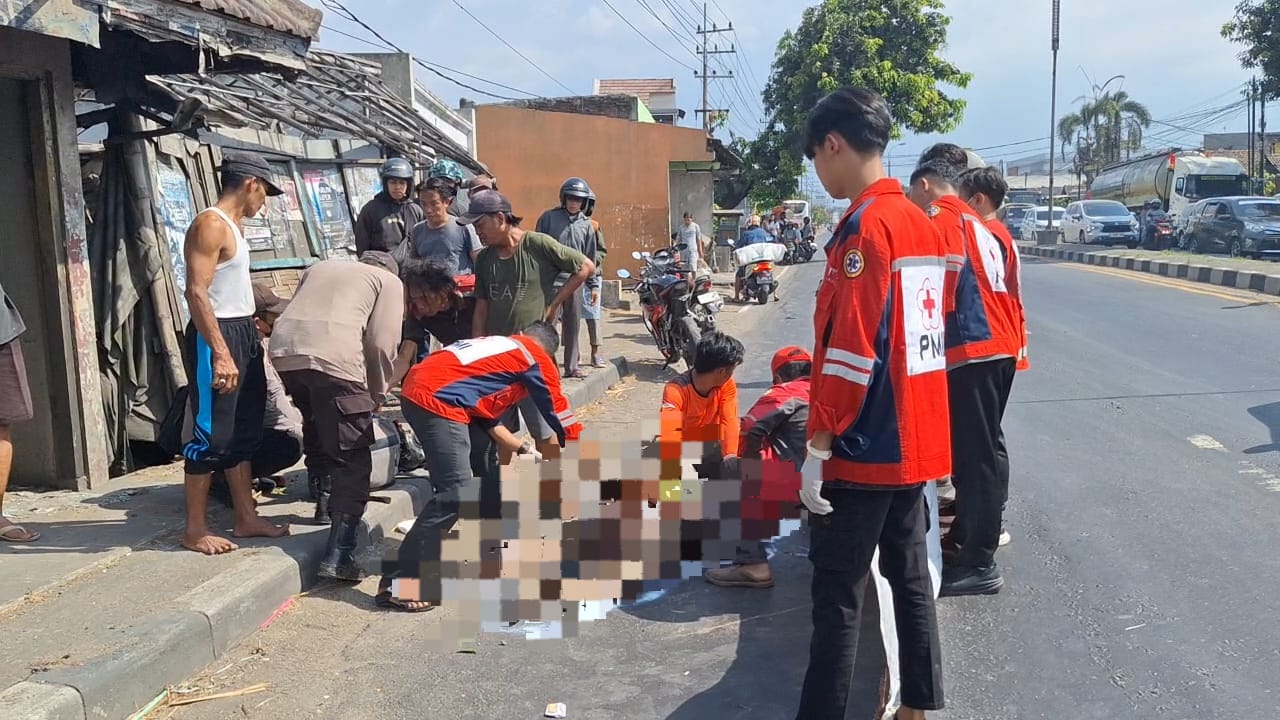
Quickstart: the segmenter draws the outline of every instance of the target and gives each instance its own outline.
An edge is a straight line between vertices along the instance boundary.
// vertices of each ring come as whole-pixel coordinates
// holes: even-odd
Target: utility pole
[[[1256,128],[1255,117],[1255,103],[1257,88],[1256,77],[1251,79],[1248,94],[1248,111],[1247,115],[1248,129],[1248,139],[1247,150],[1248,154],[1247,173],[1249,178],[1250,190],[1252,191],[1256,176],[1254,163],[1255,153],[1255,134]]]
[[[695,113],[702,115],[704,129],[709,135],[712,131],[712,116],[717,113],[727,113],[729,109],[714,109],[710,107],[709,88],[709,80],[733,79],[733,73],[730,69],[727,75],[723,75],[709,68],[709,60],[711,55],[725,54],[732,54],[737,53],[732,44],[728,50],[712,49],[708,49],[708,40],[709,36],[733,31],[732,21],[727,28],[717,28],[713,23],[709,30],[707,24],[707,3],[703,2],[703,23],[697,30],[697,34],[701,37],[701,45],[699,50],[702,60],[702,69],[701,74],[695,73],[695,77],[701,79],[702,85],[702,107]]]
[[[1258,194],[1265,193],[1269,144],[1267,140],[1265,115],[1267,95],[1267,90],[1265,81],[1261,85],[1259,91],[1259,111],[1258,134],[1260,150],[1260,170],[1259,187],[1254,190]]]
[[[1056,83],[1059,42],[1060,12],[1060,0],[1053,0],[1052,11],[1051,49],[1053,58],[1052,65],[1051,88],[1051,112],[1049,152],[1048,227],[1051,234],[1054,228],[1054,157],[1056,131]]]

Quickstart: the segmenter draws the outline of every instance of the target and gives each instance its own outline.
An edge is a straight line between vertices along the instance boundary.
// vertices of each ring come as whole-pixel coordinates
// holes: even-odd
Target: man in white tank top
[[[212,532],[205,517],[212,472],[224,471],[234,500],[234,537],[279,537],[288,533],[288,527],[273,524],[258,515],[252,493],[251,461],[261,442],[267,394],[263,354],[253,317],[256,308],[250,272],[250,249],[243,235],[242,219],[258,215],[269,196],[282,195],[269,164],[259,155],[227,152],[222,167],[222,193],[217,203],[197,216],[187,232],[184,246],[187,274],[185,293],[192,319],[185,336],[190,381],[188,386],[189,412],[184,429],[185,486],[187,516],[183,547],[206,554],[220,554],[238,549],[235,543]]]

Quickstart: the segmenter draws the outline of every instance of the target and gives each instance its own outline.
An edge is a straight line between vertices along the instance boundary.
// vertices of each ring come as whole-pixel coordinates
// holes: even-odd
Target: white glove
[[[818,515],[825,515],[831,513],[833,508],[829,501],[820,495],[823,484],[822,473],[823,461],[812,456],[808,456],[802,468],[802,486],[800,492],[800,498],[802,502],[811,513]]]

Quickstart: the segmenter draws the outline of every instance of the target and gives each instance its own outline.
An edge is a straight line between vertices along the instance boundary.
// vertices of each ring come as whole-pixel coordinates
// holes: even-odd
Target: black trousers
[[[379,591],[388,590],[393,580],[400,577],[421,579],[421,597],[399,599],[440,602],[440,562],[443,540],[461,516],[487,518],[501,517],[500,483],[501,478],[496,445],[485,428],[455,422],[430,412],[406,400],[402,408],[403,414],[426,451],[426,465],[434,494],[402,541],[396,562],[384,561]],[[480,507],[475,511],[462,508],[461,491],[474,477],[481,478]]]
[[[843,720],[851,689],[864,599],[872,558],[877,546],[880,551],[880,571],[892,587],[899,648],[902,704],[913,709],[938,710],[943,708],[941,648],[926,547],[928,516],[922,485],[896,490],[867,490],[827,485],[822,492],[834,508],[827,516],[810,515],[810,558],[815,570],[811,589],[813,629],[809,661],[796,720]]]
[[[308,473],[317,476],[330,476],[332,480],[329,503],[329,511],[362,517],[370,494],[372,465],[371,447],[374,442],[373,419],[372,415],[375,405],[368,389],[361,384],[337,378],[314,369],[281,372],[282,383],[303,418],[303,443]]]
[[[1009,461],[1001,424],[1008,401],[1016,369],[1016,359],[1004,359],[963,365],[948,372],[948,380],[952,437],[953,476],[956,498],[956,517],[951,531],[953,539],[962,546],[955,565],[986,569],[993,566],[1001,530],[1003,510],[1009,492]]]
[[[302,442],[296,437],[284,430],[264,430],[262,441],[252,460],[252,477],[257,478],[264,478],[273,476],[292,466],[301,459],[303,452]]]

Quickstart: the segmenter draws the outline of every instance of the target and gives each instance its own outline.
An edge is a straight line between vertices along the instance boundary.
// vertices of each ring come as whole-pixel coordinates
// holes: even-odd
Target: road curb
[[[1020,251],[1026,255],[1139,272],[1217,286],[1258,291],[1270,295],[1280,295],[1280,275],[1257,271],[1217,267],[1199,264],[1123,255],[1105,255],[1094,252],[1042,246],[1021,246]]]
[[[242,550],[244,561],[175,599],[172,611],[144,619],[128,631],[115,649],[73,668],[59,668],[14,684],[0,693],[0,718],[22,718],[26,720],[87,720],[100,717],[125,718],[138,711],[169,686],[180,684],[225,654],[233,646],[275,618],[300,593],[313,585],[328,533],[321,531],[297,536],[289,552],[275,546]],[[398,523],[415,515],[423,507],[429,491],[425,478],[400,478],[393,487],[374,493],[391,499],[390,504],[370,503],[362,522],[359,560],[367,573],[380,573],[381,554],[375,551]],[[600,399],[630,371],[625,357],[611,358],[608,366],[565,388],[566,395],[575,411]],[[157,577],[158,591],[163,591],[163,580]]]

